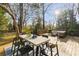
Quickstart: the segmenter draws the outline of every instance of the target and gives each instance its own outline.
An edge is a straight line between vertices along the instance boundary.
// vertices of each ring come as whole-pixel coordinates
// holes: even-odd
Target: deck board
[[[79,42],[77,41],[79,41],[78,37],[72,38],[71,37],[67,39],[67,42],[60,40],[62,41],[59,40],[58,44],[60,56],[63,56],[63,53],[65,57],[65,55],[68,56],[79,56],[79,51],[78,53],[79,49]],[[75,40],[75,38],[76,38],[76,39]],[[64,39],[63,38],[63,40],[64,40]]]

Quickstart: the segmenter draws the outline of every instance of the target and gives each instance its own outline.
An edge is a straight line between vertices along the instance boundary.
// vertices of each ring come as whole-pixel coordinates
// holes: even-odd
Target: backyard
[[[26,4],[22,3],[0,3],[0,56],[79,56],[79,51],[78,53],[79,47],[78,49],[79,45],[79,4],[77,3],[24,3]]]

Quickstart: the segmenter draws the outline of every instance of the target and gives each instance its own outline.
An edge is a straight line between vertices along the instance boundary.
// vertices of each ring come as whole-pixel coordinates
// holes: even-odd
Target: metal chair
[[[46,53],[44,48],[40,47],[40,56],[45,55],[43,56],[48,56],[47,53]]]
[[[18,54],[18,50],[20,46],[20,44],[19,40],[16,39],[18,38],[15,38],[13,39],[12,48],[13,57],[15,54],[15,52],[17,56]]]
[[[52,54],[53,50],[53,48],[56,48],[56,54],[54,56],[58,55],[59,56],[58,46],[57,42],[57,40],[55,44],[51,43],[53,44],[48,43],[50,42],[46,43],[46,47],[50,48],[51,56],[53,56],[53,52]],[[43,37],[48,38],[48,36],[43,35]]]
[[[51,56],[53,56],[53,52],[52,54],[53,51],[53,48],[56,48],[56,54],[54,56],[58,55],[59,57],[58,45],[56,41],[56,44],[51,44],[51,46],[48,42],[48,47],[50,48]]]
[[[29,52],[33,50],[33,48],[29,45],[24,46],[26,47],[22,47],[17,51],[19,51],[21,56],[25,55],[25,54],[29,55]]]
[[[25,45],[25,41],[22,40],[22,38],[19,38],[18,41],[15,37],[13,41],[12,48],[13,56],[17,56],[22,55],[22,56],[29,53],[29,52],[33,50],[33,48],[29,45]],[[20,53],[19,54],[19,52],[20,52]]]

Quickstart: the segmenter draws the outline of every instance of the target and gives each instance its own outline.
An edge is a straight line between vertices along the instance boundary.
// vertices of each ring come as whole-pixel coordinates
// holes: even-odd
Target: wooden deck
[[[58,42],[59,54],[59,56],[79,56],[79,37],[73,37],[67,36],[67,37],[63,39],[59,39]],[[0,54],[1,52],[0,56],[2,53],[3,49],[1,48],[4,48],[6,46],[11,45],[11,42],[10,44],[2,46],[0,46]],[[50,42],[55,43],[56,41],[55,37],[51,37],[51,39],[52,41]]]
[[[62,39],[58,39],[58,43],[57,41],[59,52],[59,56],[79,56],[79,37],[75,37],[67,36],[67,37]],[[57,39],[56,41],[56,37],[50,37],[52,43],[56,43]],[[47,53],[50,55],[50,52]],[[56,51],[56,50],[55,49],[55,51]]]
[[[59,55],[62,56],[79,56],[79,37],[67,37],[64,39],[59,39],[58,43],[59,51]]]

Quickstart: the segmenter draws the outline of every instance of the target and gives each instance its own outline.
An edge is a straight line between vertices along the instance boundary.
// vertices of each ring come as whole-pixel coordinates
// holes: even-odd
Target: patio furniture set
[[[13,56],[26,56],[24,55],[31,56],[29,55],[34,56],[54,56],[58,55],[59,57],[59,54],[57,42],[55,44],[51,43],[49,43],[50,39],[48,37],[50,36],[44,35],[40,36],[36,36],[32,37],[34,36],[30,37],[27,37],[27,35],[19,35],[19,39],[17,41],[16,38],[14,38],[12,46],[12,50]],[[53,48],[55,48],[56,52],[56,53],[57,54],[53,55]],[[48,55],[47,51],[51,52],[50,53],[50,55]]]

